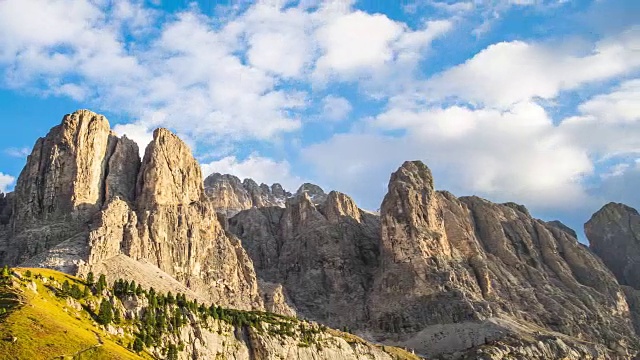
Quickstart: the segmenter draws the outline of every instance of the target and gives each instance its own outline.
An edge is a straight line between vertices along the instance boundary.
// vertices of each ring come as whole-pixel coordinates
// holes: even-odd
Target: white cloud
[[[241,161],[234,156],[226,157],[216,161],[206,164],[202,164],[203,176],[208,176],[214,173],[231,174],[236,176],[241,179],[250,178],[259,183],[267,183],[265,184],[280,183],[286,189],[290,191],[295,191],[304,181],[300,178],[292,174],[290,164],[286,161],[276,161],[270,158],[263,157],[253,154]]]
[[[0,172],[0,192],[6,192],[11,189],[12,184],[13,185],[15,181],[15,177],[8,175],[4,174]]]
[[[114,126],[113,131],[120,136],[124,135],[128,138],[136,142],[138,146],[141,158],[143,157],[147,146],[153,139],[153,131],[141,124],[137,123],[138,124],[118,124]]]
[[[352,110],[351,103],[345,98],[337,96],[331,95],[327,95],[323,100],[323,114],[321,120],[336,121],[340,121],[345,120]]]
[[[317,68],[321,71],[325,69],[341,72],[353,72],[365,68],[376,68],[381,66],[392,59],[393,53],[390,45],[402,34],[403,30],[401,25],[380,14],[372,15],[359,11],[335,19],[318,31],[318,37],[325,54],[317,61]]]
[[[589,150],[595,161],[599,161],[621,156],[626,156],[632,154],[640,154],[640,138],[636,135],[640,133],[640,108],[636,99],[640,99],[640,79],[633,79],[625,82],[608,93],[596,96],[578,106],[579,114],[562,121],[559,128],[571,141]]]
[[[585,200],[586,196],[579,179],[593,171],[593,167],[586,151],[571,144],[555,127],[543,108],[533,103],[526,102],[518,104],[508,111],[502,111],[484,109],[474,110],[456,106],[447,108],[428,108],[418,111],[397,108],[391,109],[377,117],[373,124],[383,130],[403,130],[407,133],[401,137],[387,137],[380,135],[341,135],[323,144],[313,146],[305,150],[304,156],[318,167],[318,173],[360,179],[372,179],[379,182],[387,177],[387,173],[374,174],[370,171],[398,167],[403,160],[416,158],[424,161],[438,176],[440,188],[463,191],[467,194],[477,194],[501,201],[515,200],[537,207],[571,207]],[[362,164],[354,168],[352,164]]]
[[[3,152],[8,155],[12,157],[19,158],[26,158],[31,153],[31,149],[30,149],[26,147],[19,148],[11,147],[13,148],[8,148]]]
[[[164,126],[199,143],[210,145],[248,140],[277,141],[285,134],[299,131],[302,126],[301,116],[312,104],[304,86],[282,86],[282,79],[306,82],[313,73],[326,82],[364,72],[375,78],[386,89],[392,77],[395,84],[401,83],[399,73],[410,74],[426,49],[434,39],[449,31],[451,24],[447,21],[427,21],[421,29],[412,30],[406,24],[389,19],[386,15],[366,13],[352,9],[353,1],[330,1],[284,8],[284,2],[259,2],[250,6],[247,11],[235,13],[219,22],[200,13],[195,6],[172,17],[163,17],[136,0],[122,1],[115,5],[87,0],[7,0],[0,3],[0,65],[4,71],[4,82],[12,87],[36,90],[48,95],[64,96],[117,113],[134,121],[134,129],[149,129]]]
[[[314,45],[310,38],[314,23],[310,19],[310,14],[298,8],[292,8],[282,11],[277,7],[259,2],[247,12],[243,19],[248,39],[249,46],[246,57],[253,66],[288,78],[302,76],[305,69],[309,67],[314,57]]]
[[[612,93],[597,96],[580,105],[578,110],[584,114],[588,114],[606,123],[630,123],[640,121],[640,79],[625,81]]]
[[[598,205],[600,206],[612,201],[617,202],[621,202],[640,210],[640,192],[637,191],[638,184],[640,181],[640,159],[635,159],[637,160],[614,166],[600,184],[591,190],[594,197],[599,200]]]
[[[505,108],[520,101],[527,101],[533,98],[554,99],[560,91],[574,89],[586,84],[626,74],[640,66],[640,28],[633,28],[613,38],[603,40],[595,44],[593,50],[586,54],[575,54],[553,46],[519,41],[497,43],[488,47],[463,64],[454,67],[434,77],[425,85],[427,93],[440,99],[452,97],[474,103]]]

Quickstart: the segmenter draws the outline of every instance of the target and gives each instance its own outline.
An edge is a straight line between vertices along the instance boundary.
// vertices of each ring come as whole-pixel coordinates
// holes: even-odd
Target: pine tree
[[[167,304],[172,305],[175,303],[175,300],[171,292],[170,291],[167,293],[166,302]]]
[[[120,324],[122,319],[121,320],[121,315],[119,310],[116,308],[117,309],[113,309],[113,322],[116,324]]]
[[[90,294],[91,294],[88,286],[85,286],[84,289],[83,294],[83,298],[86,298],[90,296]]]
[[[135,293],[137,296],[141,296],[143,292],[143,290],[140,284],[138,284],[136,289]]]
[[[68,280],[65,280],[62,286],[62,295],[65,295],[63,296],[69,295],[71,289],[70,284]]]
[[[31,278],[32,274],[30,270],[27,270],[25,273],[25,277],[27,278]]]
[[[101,274],[98,281],[98,292],[100,293],[105,289],[107,288],[107,284],[105,275],[103,274]]]
[[[144,344],[142,340],[138,337],[135,338],[133,345],[133,350],[138,353],[142,351],[144,347]]]
[[[93,285],[95,280],[93,272],[89,272],[87,275],[86,282],[88,285]]]
[[[129,294],[135,294],[136,286],[136,284],[134,280],[132,280],[128,287],[127,292]]]
[[[2,270],[2,275],[0,275],[4,278],[9,277],[10,275],[9,267],[6,265],[5,265]]]
[[[106,325],[112,322],[113,318],[113,311],[111,303],[107,300],[103,299],[100,305],[98,316],[98,322],[102,324],[102,325]]]
[[[74,283],[72,287],[71,286],[70,294],[73,298],[78,299],[80,299],[82,296],[83,295],[78,285]]]
[[[169,344],[167,354],[167,360],[178,360],[178,352],[177,347],[173,344]]]

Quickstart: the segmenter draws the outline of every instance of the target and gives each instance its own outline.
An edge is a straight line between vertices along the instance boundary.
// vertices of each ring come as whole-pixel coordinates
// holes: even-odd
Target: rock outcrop
[[[38,140],[16,184],[11,220],[11,229],[4,253],[0,253],[0,263],[17,264],[46,251],[74,237],[87,234],[87,224],[109,199],[119,195],[131,201],[135,191],[135,184],[131,179],[136,177],[140,161],[135,143],[125,138],[119,138],[111,131],[107,118],[87,110],[79,110],[64,117],[61,124],[51,129],[47,136]],[[71,268],[78,264],[65,264]]]
[[[195,297],[227,306],[248,309],[264,309],[252,263],[237,238],[224,230],[212,206],[205,201],[201,170],[186,144],[166,129],[157,129],[141,163],[137,145],[125,137],[119,138],[111,131],[107,119],[86,109],[65,116],[60,125],[53,128],[45,138],[39,139],[18,180],[13,203],[10,230],[0,245],[0,263],[50,267],[73,274],[91,271],[107,274],[110,280],[116,266],[151,274],[159,272],[167,275],[167,288],[174,280],[184,284]],[[127,274],[132,278],[139,274]]]
[[[388,193],[383,202],[380,217],[360,210],[348,196],[333,191],[317,206],[305,190],[288,201],[285,208],[256,208],[240,212],[229,220],[230,230],[240,237],[261,278],[282,285],[300,315],[337,327],[346,326],[373,340],[412,348],[425,355],[447,358],[472,358],[480,352],[491,353],[491,360],[529,355],[541,359],[552,355],[570,359],[589,358],[616,359],[630,356],[639,350],[632,322],[633,314],[625,297],[625,292],[602,262],[576,239],[574,232],[557,222],[546,223],[532,218],[526,207],[514,203],[496,204],[477,197],[458,198],[447,192],[435,191],[433,178],[428,168],[420,162],[407,162],[391,177]],[[502,351],[488,352],[487,344],[493,344]]]
[[[637,210],[621,203],[609,203],[595,213],[585,225],[585,233],[590,243],[590,247],[603,261],[615,275],[618,281],[623,287],[629,305],[636,331],[640,335],[640,215]]]
[[[154,265],[211,302],[244,309],[262,309],[263,305],[258,289],[258,284],[252,263],[237,238],[225,231],[218,220],[215,210],[204,199],[202,177],[200,168],[186,144],[166,129],[159,129],[154,132],[153,141],[148,145],[137,180],[135,207],[118,198],[107,204],[89,235],[90,251],[88,266],[82,270],[99,269],[113,257],[122,253],[136,260]]]
[[[420,162],[406,162],[392,177],[382,207],[381,265],[369,303],[373,327],[382,333],[379,338],[417,348],[427,354],[446,350],[450,352],[498,340],[508,334],[522,334],[524,329],[535,329],[541,333],[560,333],[572,338],[599,344],[613,351],[613,356],[628,356],[637,352],[638,346],[631,323],[629,307],[622,290],[612,275],[600,260],[565,230],[532,218],[524,207],[510,203],[499,205],[476,197],[456,198],[447,192],[435,192],[430,171]],[[501,320],[498,331],[492,326],[470,326],[485,323],[492,318]],[[445,324],[453,325],[447,330]]]
[[[10,224],[12,213],[13,193],[9,193],[5,194],[0,192],[0,227],[4,228],[5,227]]]
[[[274,206],[283,207],[287,199],[292,194],[284,190],[280,184],[276,183],[270,186],[263,184],[259,185],[251,179],[246,179],[242,182],[236,176],[225,174],[214,173],[205,179],[204,184],[206,197],[208,201],[217,211],[230,217],[236,214],[240,211],[250,209],[254,207],[263,207]]]
[[[321,204],[327,199],[327,195],[321,187],[317,185],[309,183],[303,183],[296,192],[296,196],[300,196],[305,193],[306,193],[313,203],[317,205]]]
[[[230,230],[240,238],[252,259],[259,277],[270,282],[282,284],[292,303],[300,315],[338,327],[353,327],[368,320],[364,300],[372,284],[373,274],[378,265],[379,220],[377,216],[361,211],[347,195],[332,191],[321,205],[316,206],[304,190],[298,195],[288,200],[284,209],[276,207],[256,208],[240,212],[229,220]]]
[[[593,215],[585,225],[585,233],[590,243],[590,247],[614,273],[620,284],[627,285],[640,290],[640,215],[637,210],[623,204],[615,203],[609,203]]]

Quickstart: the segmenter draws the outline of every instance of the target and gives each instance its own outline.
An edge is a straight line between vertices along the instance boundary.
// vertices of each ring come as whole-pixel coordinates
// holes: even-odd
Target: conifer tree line
[[[157,291],[152,287],[147,290],[133,280],[118,279],[109,287],[104,274],[99,274],[97,282],[94,273],[89,272],[82,283],[68,278],[61,283],[52,276],[48,277],[53,283],[60,286],[50,287],[58,297],[71,297],[75,299],[89,301],[94,300],[100,303],[92,311],[90,307],[85,307],[97,323],[104,326],[112,324],[121,325],[134,330],[133,339],[128,345],[129,350],[140,352],[150,348],[158,348],[166,359],[177,360],[179,352],[184,350],[185,343],[170,340],[178,339],[182,328],[189,325],[211,326],[207,319],[217,320],[241,328],[250,327],[261,333],[268,333],[275,336],[294,336],[297,330],[301,341],[300,346],[308,346],[316,341],[316,335],[327,330],[324,326],[317,327],[306,325],[296,319],[277,314],[254,311],[244,311],[225,308],[213,304],[207,305],[187,298],[185,294],[180,293],[174,294],[170,291],[165,294]],[[147,304],[139,314],[134,312],[121,313],[122,303],[129,297],[146,298]],[[12,270],[5,265],[0,273],[0,281],[11,281]],[[21,274],[26,278],[31,278],[32,272],[28,270]],[[218,324],[217,333],[222,334],[222,328]],[[35,279],[42,279],[41,274],[36,274]]]

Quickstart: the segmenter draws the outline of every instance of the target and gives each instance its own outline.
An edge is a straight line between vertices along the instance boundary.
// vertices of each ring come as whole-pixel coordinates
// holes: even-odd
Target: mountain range
[[[272,313],[348,331],[373,344],[403,347],[429,359],[634,359],[640,355],[640,214],[624,204],[608,203],[585,224],[589,247],[577,241],[576,232],[558,221],[546,222],[532,217],[525,206],[513,203],[496,204],[478,197],[460,197],[437,189],[429,167],[419,161],[406,161],[392,175],[378,214],[363,210],[347,194],[324,190],[313,184],[304,184],[293,194],[278,184],[268,185],[222,173],[204,177],[188,146],[168,129],[157,129],[141,160],[137,143],[115,134],[104,116],[83,109],[68,115],[44,137],[37,140],[13,192],[0,195],[0,264],[30,268],[48,268],[85,279],[91,273],[105,275],[108,283],[124,278],[157,291],[184,294],[190,299],[231,309]],[[186,347],[179,352],[179,359],[208,359],[221,345],[212,339],[200,341],[211,351]],[[383,353],[337,355],[319,351],[304,355],[310,358],[385,358]],[[246,358],[299,358],[268,348]]]

